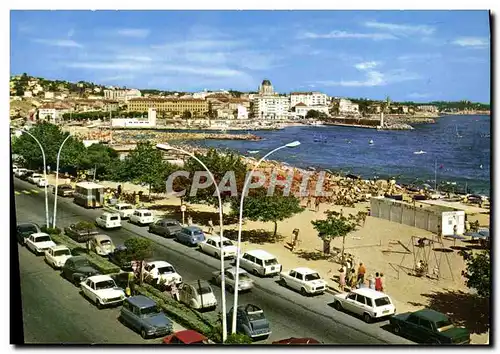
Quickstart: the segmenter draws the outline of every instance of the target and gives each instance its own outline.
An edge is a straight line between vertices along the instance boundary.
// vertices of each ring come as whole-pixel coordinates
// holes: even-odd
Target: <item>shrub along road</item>
[[[412,344],[412,343],[381,328],[386,322],[368,324],[349,314],[338,312],[328,305],[333,302],[333,296],[329,294],[313,297],[305,297],[277,284],[276,278],[254,278],[257,286],[251,292],[239,295],[240,304],[252,303],[261,307],[264,311],[271,324],[272,334],[266,342],[291,337],[313,337],[325,343],[337,344]],[[187,247],[172,240],[149,234],[146,227],[140,227],[124,222],[120,230],[102,231],[111,237],[116,245],[121,244],[128,238],[137,236],[146,237],[155,242],[153,259],[169,261],[186,281],[201,279],[209,280],[212,272],[220,268],[220,260],[201,253],[196,249]],[[23,192],[38,188],[14,178],[14,187],[16,191],[16,208],[17,222],[33,221],[43,225],[45,221],[45,210],[43,189],[37,194]],[[103,210],[87,210],[76,205],[69,199],[59,197],[58,202],[58,213],[57,226],[61,228],[81,220],[94,221],[95,217],[101,214]],[[227,311],[233,306],[233,295],[227,294]],[[217,311],[220,311],[220,288],[213,286],[219,305]],[[50,214],[52,214],[53,198],[52,193],[49,197]],[[209,316],[217,316],[214,310]],[[116,322],[117,327],[122,325]],[[93,342],[99,342],[98,338]],[[57,326],[57,322],[52,326]]]

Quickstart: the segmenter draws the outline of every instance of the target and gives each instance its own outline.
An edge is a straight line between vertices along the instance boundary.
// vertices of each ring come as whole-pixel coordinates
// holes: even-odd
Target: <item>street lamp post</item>
[[[46,159],[44,150],[41,144],[37,138],[33,135],[27,131],[23,129],[17,129],[17,130],[27,134],[33,138],[39,146],[41,150],[42,154],[43,161],[44,177],[44,178],[46,182],[44,187],[45,197],[45,205],[46,223],[46,227],[49,228],[50,227],[49,220],[48,200],[47,189],[47,185],[46,164]]]
[[[225,265],[224,263],[223,240],[223,206],[220,191],[213,175],[206,165],[193,154],[180,148],[173,147],[167,144],[157,144],[156,148],[163,151],[167,151],[172,150],[180,152],[185,154],[189,156],[195,160],[202,165],[207,172],[214,183],[218,199],[219,204],[220,234],[220,255],[221,277],[221,286],[222,310],[221,308],[222,316],[222,341],[225,342],[227,338],[227,327],[225,291],[225,274],[224,269]]]
[[[59,167],[60,155],[63,147],[66,142],[71,136],[71,134],[68,134],[68,135],[62,143],[60,147],[57,155],[56,170],[56,178],[54,196],[54,201],[53,222],[53,228],[57,227],[56,226],[57,207],[58,191],[58,185]]]
[[[238,300],[239,274],[240,255],[241,245],[242,224],[243,214],[243,205],[245,194],[248,184],[251,180],[254,172],[258,167],[262,161],[275,152],[285,148],[292,148],[300,145],[300,141],[295,141],[276,148],[265,155],[257,162],[250,173],[246,178],[243,188],[241,196],[239,211],[239,220],[238,235],[237,244],[236,267],[235,275],[234,298],[233,312],[232,323],[232,334],[236,333],[236,325]]]

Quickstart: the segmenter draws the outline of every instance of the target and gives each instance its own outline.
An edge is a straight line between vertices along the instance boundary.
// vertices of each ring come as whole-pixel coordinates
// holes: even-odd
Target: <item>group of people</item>
[[[367,287],[375,290],[383,292],[384,290],[384,274],[380,272],[375,272],[375,278],[372,273],[365,279],[367,273],[365,265],[360,261],[357,271],[357,273],[352,260],[348,259],[341,267],[339,270],[339,282],[340,290],[343,291],[347,288],[353,290],[359,288]]]

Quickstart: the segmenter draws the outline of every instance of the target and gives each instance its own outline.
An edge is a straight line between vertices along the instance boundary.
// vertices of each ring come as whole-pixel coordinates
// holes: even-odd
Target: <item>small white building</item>
[[[322,113],[329,114],[329,111],[327,106],[308,106],[301,102],[294,107],[295,111],[295,114],[299,116],[305,117],[310,110],[314,110]]]
[[[339,101],[339,113],[342,115],[354,115],[359,114],[359,105],[351,102],[350,100],[341,98]]]
[[[58,117],[57,110],[54,108],[40,108],[38,111],[38,116],[40,120],[45,120],[50,122],[51,123],[55,123]]]
[[[237,119],[248,119],[249,113],[246,107],[242,105],[239,105],[237,109]]]
[[[111,119],[111,123],[112,127],[129,128],[150,128],[156,126],[156,108],[148,108],[148,119],[124,118],[117,118]]]
[[[24,97],[33,97],[33,93],[30,91],[24,91]]]
[[[45,92],[44,97],[46,99],[54,99],[55,97],[55,96],[54,92]]]
[[[302,103],[307,106],[327,106],[329,99],[327,95],[320,92],[291,92],[290,97],[291,107],[295,107],[297,104]]]

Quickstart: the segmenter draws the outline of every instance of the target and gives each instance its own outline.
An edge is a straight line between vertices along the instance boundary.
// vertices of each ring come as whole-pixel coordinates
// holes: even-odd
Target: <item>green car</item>
[[[407,337],[419,343],[432,344],[451,344],[455,345],[462,344],[470,344],[470,332],[465,328],[455,327],[453,323],[450,321],[449,317],[439,312],[429,309],[424,309],[412,313],[410,312],[395,315],[390,318],[390,324],[394,332]]]

